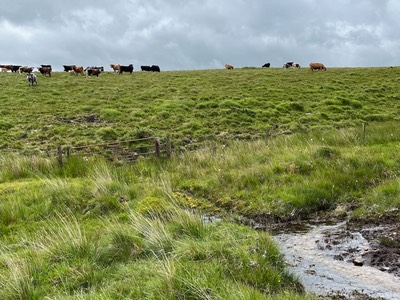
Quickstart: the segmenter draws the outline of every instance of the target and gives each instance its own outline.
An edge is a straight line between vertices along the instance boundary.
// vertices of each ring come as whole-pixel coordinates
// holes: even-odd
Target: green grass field
[[[97,78],[88,78],[57,72],[50,78],[38,76],[39,86],[28,87],[24,75],[7,73],[0,74],[0,86],[3,92],[0,98],[0,149],[45,150],[56,145],[75,146],[114,140],[132,139],[144,132],[157,136],[172,135],[175,146],[207,140],[255,139],[287,132],[307,132],[318,129],[344,128],[358,126],[363,122],[398,121],[400,108],[398,88],[400,79],[400,68],[339,68],[321,72],[312,72],[307,69],[294,70],[278,69],[248,69],[163,72],[159,73],[138,72],[120,75],[108,72]],[[94,122],[87,122],[87,116],[94,116]]]
[[[247,218],[266,221],[305,220],[317,214],[339,218],[349,212],[353,220],[381,220],[400,217],[400,161],[399,94],[400,68],[330,69],[326,72],[311,72],[307,70],[247,69],[122,74],[105,73],[98,78],[87,78],[56,72],[52,78],[38,77],[39,85],[29,88],[24,75],[0,73],[0,84],[3,91],[0,101],[0,270],[0,299],[158,299],[314,299],[304,293],[296,278],[287,272],[284,261],[267,232],[258,232],[238,223]],[[175,152],[171,159],[139,158],[135,163],[112,162],[100,157],[70,156],[60,167],[55,158],[42,155],[59,145],[72,146],[135,138],[145,135],[171,136]],[[189,143],[196,144],[196,151],[182,151]],[[362,139],[361,126],[366,123],[366,140]]]

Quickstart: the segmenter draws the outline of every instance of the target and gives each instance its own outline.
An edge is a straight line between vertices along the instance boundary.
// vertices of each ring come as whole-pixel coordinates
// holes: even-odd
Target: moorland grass
[[[3,94],[0,98],[0,149],[16,149],[27,153],[48,152],[58,145],[73,146],[134,138],[144,131],[157,136],[171,135],[176,149],[185,144],[209,140],[254,139],[291,132],[309,132],[316,129],[357,127],[364,122],[398,121],[400,113],[398,86],[399,82],[400,68],[333,68],[325,72],[312,72],[307,69],[294,70],[274,69],[258,69],[175,71],[157,73],[137,72],[122,75],[106,72],[98,78],[87,78],[56,71],[51,78],[39,76],[38,87],[28,87],[22,74],[0,73],[0,84]]]
[[[337,207],[357,208],[351,217],[367,219],[397,214],[400,208],[398,179],[400,159],[392,150],[398,148],[399,130],[390,123],[370,129],[379,137],[364,144],[359,144],[355,130],[343,130],[311,134],[299,134],[249,142],[238,141],[220,145],[212,144],[196,151],[175,155],[168,161],[140,159],[134,164],[116,164],[97,158],[86,160],[77,157],[68,159],[62,169],[52,158],[29,158],[16,156],[1,159],[0,208],[0,298],[5,299],[41,299],[45,297],[56,299],[116,299],[125,298],[152,299],[307,299],[295,278],[285,271],[285,264],[276,247],[266,233],[223,221],[208,222],[202,215],[193,211],[219,215],[227,219],[239,216],[281,219],[308,218],[311,213],[335,211]]]
[[[141,73],[120,76],[108,73],[88,79],[58,72],[51,78],[39,77],[39,86],[30,89],[20,74],[0,74],[0,86],[6,91],[0,99],[0,148],[20,153],[0,155],[0,299],[257,299],[309,299],[295,278],[286,271],[284,261],[268,234],[226,221],[247,218],[275,220],[306,219],[316,213],[350,213],[350,218],[369,220],[391,216],[398,217],[400,208],[399,106],[398,101],[398,68],[349,69],[344,68],[318,72],[303,70],[260,69],[165,72],[159,74]],[[203,141],[195,151],[176,151],[169,160],[140,158],[132,164],[110,162],[100,157],[69,157],[61,167],[54,158],[31,155],[35,153],[47,153],[58,144],[75,145],[151,135],[173,135],[175,150],[183,150],[185,144]],[[366,140],[362,138],[361,125],[367,123]],[[216,215],[222,218],[209,220],[208,215]]]

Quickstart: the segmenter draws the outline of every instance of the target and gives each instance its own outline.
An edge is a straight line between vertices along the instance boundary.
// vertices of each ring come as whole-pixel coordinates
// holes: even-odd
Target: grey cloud
[[[316,60],[322,61],[329,66],[364,66],[395,65],[398,61],[395,53],[399,46],[399,22],[400,3],[395,0],[366,1],[348,0],[283,0],[279,1],[271,0],[225,0],[215,1],[173,0],[169,1],[149,0],[112,1],[108,0],[62,1],[46,0],[31,2],[13,0],[0,10],[0,25],[3,41],[0,45],[1,63],[28,64],[51,63],[60,67],[64,64],[105,65],[112,63],[134,63],[137,69],[142,64],[158,64],[164,69],[192,69],[221,68],[226,61],[237,66],[259,66],[266,62],[271,62],[273,66],[280,66],[287,60],[293,60],[303,64]],[[31,18],[22,17],[28,13]]]

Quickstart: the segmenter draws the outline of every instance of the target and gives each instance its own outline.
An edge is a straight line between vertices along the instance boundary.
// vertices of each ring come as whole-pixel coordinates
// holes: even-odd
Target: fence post
[[[154,142],[155,146],[155,153],[156,157],[160,157],[160,143],[158,138],[155,138]]]
[[[70,157],[70,153],[71,147],[67,147],[66,150],[66,157],[69,158]]]
[[[366,124],[364,121],[362,124],[362,144],[365,144],[366,140]]]
[[[166,140],[166,152],[167,158],[170,158],[172,151],[171,139],[169,135],[167,135]]]
[[[59,165],[62,166],[63,164],[63,160],[62,155],[63,155],[62,151],[62,147],[60,146],[58,146],[57,149],[57,160]]]

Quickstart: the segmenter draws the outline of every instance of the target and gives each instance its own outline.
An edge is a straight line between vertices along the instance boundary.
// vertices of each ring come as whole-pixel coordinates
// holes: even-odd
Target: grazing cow
[[[118,64],[110,64],[110,66],[113,70],[115,72],[119,72],[120,68],[120,65]]]
[[[151,67],[151,71],[154,72],[160,72],[160,67],[157,65],[152,65]]]
[[[284,68],[288,69],[289,68],[300,68],[300,64],[292,62],[288,62],[284,64],[283,67]]]
[[[83,66],[74,66],[76,65],[72,66],[72,70],[76,73],[74,74],[80,74],[84,75],[84,70]]]
[[[292,67],[294,63],[295,62],[288,62],[284,64],[283,67],[283,68],[287,68],[285,69]]]
[[[101,72],[105,70],[104,69],[103,67],[89,67],[85,69],[86,71],[86,77],[89,77],[93,75],[94,76],[98,77]]]
[[[11,67],[11,71],[16,73],[18,70],[19,72],[19,70],[21,67],[22,66],[12,65]]]
[[[66,72],[70,72],[68,71],[74,70],[72,69],[76,66],[74,65],[63,65],[64,71]]]
[[[132,74],[133,70],[134,69],[133,64],[131,64],[127,66],[120,66],[119,74],[122,74],[124,72],[128,72]]]
[[[270,68],[270,63],[266,63],[261,67],[264,68]]]
[[[49,75],[50,78],[52,73],[52,68],[50,67],[39,67],[37,68],[42,75]]]
[[[89,66],[84,69],[85,72],[91,69],[98,69],[102,72],[104,72],[104,68],[102,65],[101,67],[95,66]]]
[[[35,83],[37,86],[37,79],[35,74],[33,73],[28,73],[27,76],[27,81],[29,86],[33,86]]]
[[[310,68],[311,71],[316,70],[325,70],[325,71],[327,70],[325,66],[323,65],[325,64],[319,63],[311,63],[309,64]]]
[[[225,64],[225,68],[229,70],[229,69],[233,70],[235,68],[233,66],[229,64]]]
[[[33,71],[33,67],[29,67],[25,66],[24,67],[20,67],[19,69],[19,73],[31,73]]]
[[[151,66],[141,66],[141,71],[152,71],[152,70]]]

